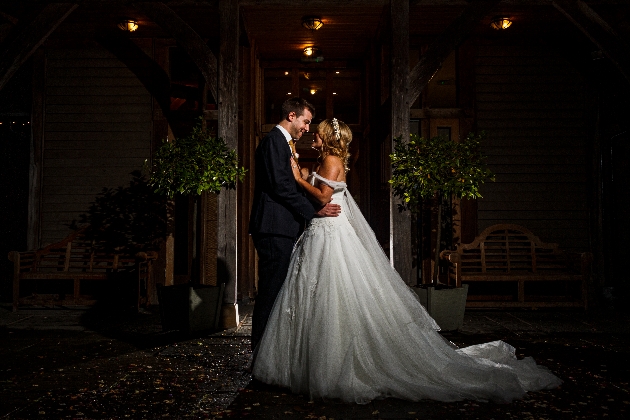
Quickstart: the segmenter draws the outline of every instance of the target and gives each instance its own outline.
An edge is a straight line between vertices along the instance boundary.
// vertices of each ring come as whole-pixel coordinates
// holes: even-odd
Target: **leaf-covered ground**
[[[502,339],[516,347],[519,356],[531,356],[561,377],[566,382],[558,389],[533,393],[526,399],[507,404],[469,402],[445,403],[427,400],[413,403],[394,399],[375,401],[366,405],[349,404],[332,401],[310,401],[305,397],[291,394],[285,390],[250,381],[250,376],[246,371],[250,356],[247,318],[238,330],[194,337],[162,332],[157,313],[106,315],[89,311],[27,310],[12,314],[5,308],[0,309],[0,419],[141,419],[186,418],[319,419],[566,419],[630,419],[630,316],[621,313],[587,314],[583,312],[553,311],[467,312],[464,329],[456,333],[443,333],[448,339],[461,346]]]

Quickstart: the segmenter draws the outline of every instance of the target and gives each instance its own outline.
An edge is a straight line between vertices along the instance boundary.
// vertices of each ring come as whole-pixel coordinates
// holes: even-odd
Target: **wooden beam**
[[[162,28],[168,32],[187,53],[201,72],[209,87],[214,99],[218,98],[217,83],[218,78],[217,65],[217,60],[214,54],[201,37],[180,17],[169,7],[164,2],[141,2],[133,4],[141,11]]]
[[[46,40],[54,31],[79,5],[72,3],[53,3],[44,7],[42,11],[23,29],[20,35],[11,41],[10,45],[3,45],[4,54],[0,60],[0,91],[4,88],[13,75]]]
[[[555,0],[551,4],[559,11],[570,21],[600,49],[603,53],[617,68],[626,80],[630,83],[630,47],[622,37],[584,1]]]
[[[160,107],[165,118],[169,121],[170,111],[170,79],[168,75],[160,65],[150,57],[136,44],[128,37],[119,31],[105,31],[97,34],[96,39],[99,43],[117,57],[140,81],[154,98]]]
[[[15,17],[1,10],[0,11],[0,16],[8,21],[14,26],[18,24],[19,20]]]
[[[480,20],[490,12],[499,2],[499,0],[480,0],[471,2],[467,5],[463,11],[429,47],[426,52],[410,73],[410,79],[409,102],[412,103],[417,99],[421,92],[436,72],[440,69],[443,62],[470,34]]]
[[[291,69],[295,68],[296,70],[307,69],[321,69],[323,68],[328,69],[349,68],[362,69],[362,62],[354,61],[344,61],[340,60],[334,61],[326,61],[318,63],[312,62],[300,62],[288,60],[280,60],[276,61],[272,60],[261,60],[261,68]]]
[[[409,114],[410,104],[408,96],[409,84],[409,0],[391,0],[390,5],[391,50],[390,60],[391,64],[390,83],[391,113],[391,130],[389,134],[388,154],[393,151],[393,142],[395,138],[402,137],[404,142],[409,140]],[[407,212],[398,211],[399,198],[394,197],[393,192],[390,186],[390,262],[408,285],[415,284],[415,277],[412,272],[411,215]],[[391,178],[391,165],[387,167],[387,179]],[[385,157],[389,162],[389,156]]]
[[[239,7],[237,2],[230,0],[221,0],[219,4],[220,22],[220,50],[218,107],[219,111],[218,130],[218,136],[224,139],[229,148],[238,150],[238,76]],[[218,281],[226,283],[222,316],[224,328],[236,327],[238,323],[237,292],[237,190],[224,190],[218,195],[217,210],[217,253]]]

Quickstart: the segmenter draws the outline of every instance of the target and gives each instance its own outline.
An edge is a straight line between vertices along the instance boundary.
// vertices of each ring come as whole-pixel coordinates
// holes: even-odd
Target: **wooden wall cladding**
[[[130,172],[142,168],[144,160],[150,157],[152,133],[152,107],[151,96],[136,77],[118,59],[102,48],[84,46],[80,48],[49,48],[47,52],[45,88],[47,93],[45,108],[42,196],[42,244],[57,242],[69,234],[67,225],[87,211],[90,203],[104,187],[126,186],[130,180]]]
[[[481,190],[483,198],[478,200],[478,232],[493,224],[510,223],[523,225],[535,232],[545,241],[558,243],[565,249],[586,250],[589,244],[589,196],[590,160],[585,79],[570,64],[543,47],[534,45],[479,45],[475,64],[477,128],[488,133],[483,148],[491,169],[496,175],[496,182],[485,184]]]

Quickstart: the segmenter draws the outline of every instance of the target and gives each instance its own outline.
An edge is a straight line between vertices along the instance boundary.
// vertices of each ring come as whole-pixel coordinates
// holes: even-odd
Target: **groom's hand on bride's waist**
[[[321,208],[315,213],[315,217],[338,217],[341,212],[341,206],[337,204],[327,203],[326,205]]]

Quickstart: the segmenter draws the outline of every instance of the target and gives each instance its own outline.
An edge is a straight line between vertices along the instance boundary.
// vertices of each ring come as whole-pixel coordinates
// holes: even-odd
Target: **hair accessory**
[[[334,130],[335,136],[338,141],[340,140],[340,129],[338,121],[336,118],[333,118],[332,121],[332,125]]]

